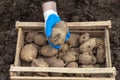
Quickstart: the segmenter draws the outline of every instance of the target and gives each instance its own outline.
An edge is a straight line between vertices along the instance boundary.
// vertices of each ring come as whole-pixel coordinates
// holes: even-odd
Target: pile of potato
[[[91,37],[89,33],[85,33],[79,34],[75,33],[71,33],[71,36],[69,40],[65,43],[61,45],[61,49],[57,50],[58,49],[53,48],[50,46],[49,45],[46,38],[44,34],[35,31],[31,31],[25,35],[25,44],[21,51],[21,54],[20,54],[22,61],[23,61],[30,64],[31,66],[36,67],[63,67],[80,68],[90,68],[99,67],[103,67],[105,63],[105,54],[104,41],[100,38],[95,37]],[[79,76],[94,76],[96,75],[86,74],[72,74],[54,73],[42,73],[38,72],[40,73],[36,73],[36,75],[43,76]]]

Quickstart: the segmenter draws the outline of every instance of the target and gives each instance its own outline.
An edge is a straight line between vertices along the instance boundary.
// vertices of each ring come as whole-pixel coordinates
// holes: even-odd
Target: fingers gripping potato
[[[49,39],[52,43],[56,45],[60,45],[64,43],[65,42],[66,34],[68,33],[68,29],[67,25],[64,21],[60,21],[60,22],[56,24],[54,28],[53,27],[52,35]]]

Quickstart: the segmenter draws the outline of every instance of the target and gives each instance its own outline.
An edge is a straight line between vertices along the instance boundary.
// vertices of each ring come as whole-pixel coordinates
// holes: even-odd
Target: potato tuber
[[[52,62],[51,60],[50,67],[64,67],[64,63],[63,60],[59,59],[54,59]]]
[[[55,77],[62,77],[63,75],[63,73],[50,73],[50,76]]]
[[[38,32],[34,31],[32,31],[28,33],[27,34],[25,38],[26,42],[33,42],[34,36],[38,34]]]
[[[27,44],[22,48],[21,52],[20,56],[21,54],[21,59],[27,62],[30,62],[37,57],[37,50],[35,46],[32,45],[34,44]]]
[[[67,51],[69,48],[68,44],[62,44],[61,47],[60,51],[61,50],[63,52]]]
[[[94,68],[94,65],[81,65],[82,68]]]
[[[77,53],[72,51],[69,51],[65,53],[62,58],[64,62],[68,62],[66,63],[70,62],[78,60],[77,59],[76,54],[77,56]]]
[[[62,58],[62,56],[66,53],[62,52],[58,52],[58,56],[56,57],[61,58]]]
[[[84,53],[79,55],[79,63],[86,65],[88,65],[92,63],[92,59],[93,59],[91,55],[90,56],[89,52],[84,52]]]
[[[36,44],[41,46],[46,44],[46,39],[44,35],[42,34],[37,34],[36,36],[35,34],[34,41]]]
[[[59,59],[58,59],[55,57],[52,57],[48,58],[44,58],[45,61],[49,63],[49,67],[64,67],[65,64],[64,64],[63,60]],[[50,76],[59,77],[60,77],[64,74],[62,73],[50,73]]]
[[[98,45],[96,57],[97,57],[97,62],[99,63],[103,63],[105,59],[105,52],[103,46],[104,45],[100,45],[99,47]]]
[[[72,62],[68,63],[66,67],[72,67],[70,68],[74,67],[72,68],[78,68],[78,63],[76,62]]]
[[[42,67],[40,68],[48,67],[50,65],[42,59],[40,58],[36,58],[38,59],[34,59],[31,64],[32,67]],[[36,74],[39,74],[37,75],[44,76],[48,76],[48,73],[42,73],[40,72]]]
[[[33,59],[32,63],[31,64],[32,67],[48,67],[50,65],[42,59],[40,58],[36,58],[38,59]]]
[[[94,68],[94,65],[81,65],[82,68]],[[82,74],[86,77],[89,77],[93,74]]]
[[[90,36],[90,34],[89,33],[86,33],[82,34],[79,38],[79,42],[82,43],[88,40],[89,40]]]
[[[92,56],[92,60],[91,64],[96,64],[97,60],[95,56],[93,54]]]
[[[68,43],[71,47],[75,47],[79,46],[79,34],[71,33],[70,40],[69,38]]]
[[[66,67],[71,68],[78,68],[78,63],[76,62],[71,62],[69,63],[68,63]],[[72,77],[76,74],[66,74],[70,77]]]
[[[58,52],[58,50],[54,48],[50,47],[52,46],[47,45],[45,46],[43,46],[40,51],[41,55],[45,56],[46,57],[50,57],[56,55]]]
[[[80,49],[78,48],[71,48],[70,50],[75,52],[79,54],[81,54]]]
[[[57,23],[53,29],[52,34],[52,35],[49,39],[51,42],[52,43],[56,45],[60,45],[64,43],[65,42],[66,34],[67,34],[69,29],[68,30],[67,24],[63,21],[61,21]]]
[[[81,44],[80,48],[79,46],[81,52],[85,52],[93,50],[93,49],[96,45],[96,38],[92,38],[86,41],[82,44]]]
[[[101,39],[100,38],[96,38],[96,45],[97,47],[101,45],[104,45],[104,41]]]
[[[41,58],[50,65],[48,66],[51,67],[64,67],[64,63],[63,60],[59,59],[58,60],[55,56],[47,58],[48,57],[41,57],[40,55],[40,59]]]

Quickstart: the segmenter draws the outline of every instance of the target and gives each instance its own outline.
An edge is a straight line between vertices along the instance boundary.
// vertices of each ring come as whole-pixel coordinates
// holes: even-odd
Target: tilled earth
[[[120,0],[56,0],[58,13],[62,19],[62,20],[67,21],[88,21],[111,20],[112,22],[112,30],[110,39],[111,47],[112,60],[113,66],[115,66],[117,70],[117,75],[116,80],[120,80],[120,58]],[[15,22],[18,21],[38,21],[36,22],[44,21],[43,18],[43,14],[41,6],[41,1],[44,1],[42,0],[0,0],[0,80],[9,80],[9,66],[14,62],[15,50],[17,38],[17,32],[15,29]]]

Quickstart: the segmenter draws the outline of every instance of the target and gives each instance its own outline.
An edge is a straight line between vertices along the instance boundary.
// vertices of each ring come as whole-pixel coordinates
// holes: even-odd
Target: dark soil
[[[65,21],[88,21],[107,20],[111,20],[113,25],[112,26],[112,30],[110,39],[111,41],[111,48],[112,60],[113,66],[115,66],[117,70],[117,75],[116,79],[119,80],[120,80],[120,58],[120,18],[120,0],[61,0],[56,0],[57,2],[57,4],[58,12],[61,18]],[[44,1],[42,0],[0,0],[0,80],[9,80],[9,65],[13,63],[14,62],[15,50],[17,38],[17,32],[15,29],[15,22],[19,20],[20,21],[44,21],[43,18],[43,14],[41,6],[41,1]]]

